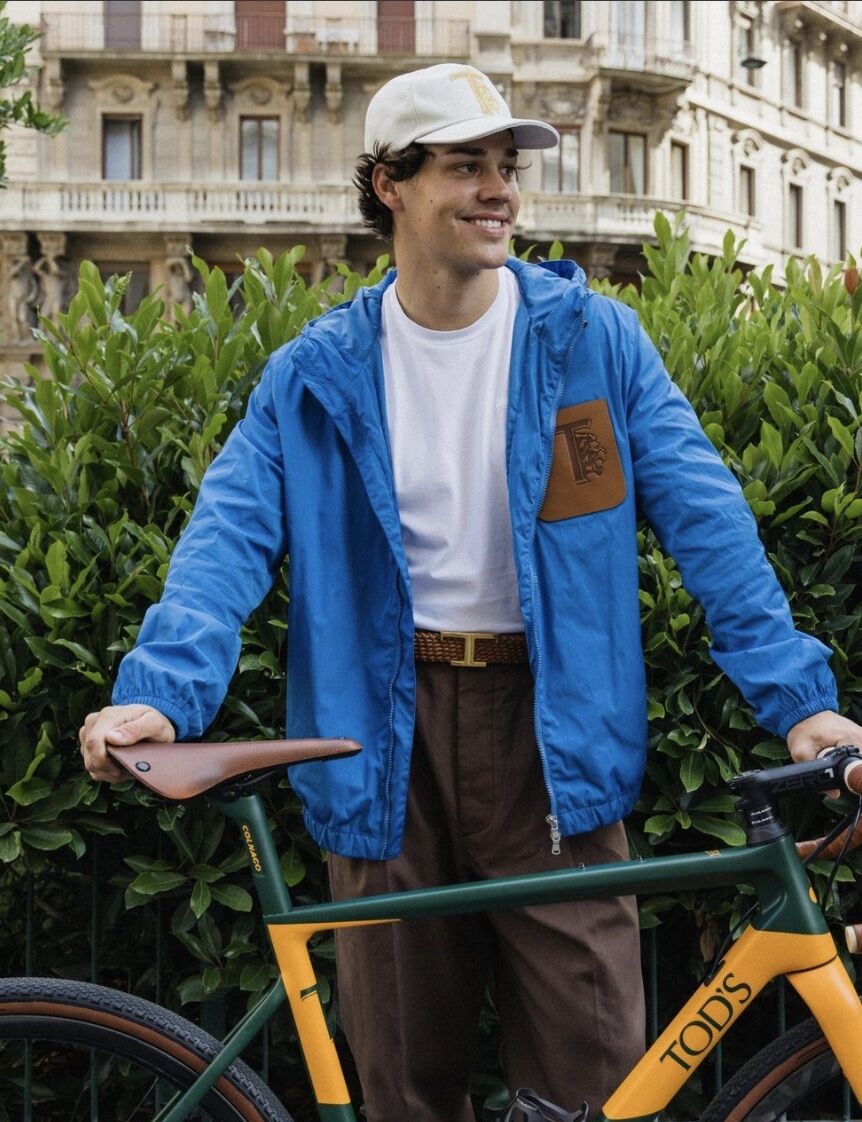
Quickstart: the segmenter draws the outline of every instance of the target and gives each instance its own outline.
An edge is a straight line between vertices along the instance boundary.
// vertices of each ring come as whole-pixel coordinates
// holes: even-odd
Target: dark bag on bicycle
[[[569,1112],[540,1097],[532,1089],[522,1088],[517,1091],[504,1117],[503,1122],[588,1122],[589,1114],[589,1105],[585,1101],[577,1112]]]

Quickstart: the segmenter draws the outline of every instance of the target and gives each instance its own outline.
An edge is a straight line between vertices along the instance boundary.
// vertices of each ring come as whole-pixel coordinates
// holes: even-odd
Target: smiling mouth
[[[502,218],[468,218],[464,220],[471,224],[490,230],[501,230],[507,224],[507,220]]]

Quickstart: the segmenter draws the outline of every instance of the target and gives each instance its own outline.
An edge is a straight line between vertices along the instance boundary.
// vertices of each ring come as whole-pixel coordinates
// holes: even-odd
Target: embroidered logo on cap
[[[480,111],[486,115],[494,115],[504,111],[501,100],[488,81],[481,73],[473,70],[463,70],[450,74],[450,80],[466,80],[478,104]]]

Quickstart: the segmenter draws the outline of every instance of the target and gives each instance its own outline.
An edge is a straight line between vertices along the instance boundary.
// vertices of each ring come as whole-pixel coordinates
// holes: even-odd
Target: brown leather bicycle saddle
[[[129,746],[106,746],[110,756],[129,772],[130,776],[161,796],[175,800],[185,800],[204,793],[223,782],[250,773],[305,761],[335,758],[354,754],[362,749],[355,740],[344,739],[305,739],[212,743],[164,743],[145,741]]]

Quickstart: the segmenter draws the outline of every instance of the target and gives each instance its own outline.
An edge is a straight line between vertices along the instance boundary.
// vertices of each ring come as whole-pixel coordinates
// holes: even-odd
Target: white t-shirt
[[[514,321],[521,294],[512,271],[500,267],[498,295],[486,313],[468,327],[452,331],[436,331],[419,326],[404,313],[392,284],[383,296],[381,341],[386,401],[396,491],[414,600],[414,621],[417,629],[512,633],[525,629],[517,592],[505,465],[505,444],[510,356]]]

